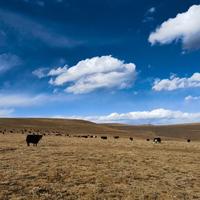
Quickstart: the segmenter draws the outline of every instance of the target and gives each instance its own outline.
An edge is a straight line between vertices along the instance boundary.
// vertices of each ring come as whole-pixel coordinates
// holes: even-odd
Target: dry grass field
[[[21,134],[0,134],[0,200],[35,200],[39,199],[44,200],[73,200],[77,199],[84,200],[137,200],[179,200],[200,199],[200,144],[198,141],[189,143],[183,141],[165,141],[161,144],[153,144],[142,139],[138,139],[131,141],[127,138],[114,139],[110,136],[107,141],[99,138],[79,138],[60,136],[44,136],[37,147],[27,147],[25,141],[25,135]]]

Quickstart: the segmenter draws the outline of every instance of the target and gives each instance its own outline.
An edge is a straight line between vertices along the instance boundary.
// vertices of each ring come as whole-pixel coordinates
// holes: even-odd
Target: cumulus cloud
[[[186,12],[178,14],[175,18],[171,18],[161,24],[155,31],[151,33],[148,40],[153,45],[157,43],[164,44],[168,44],[174,41],[181,41],[184,49],[196,49],[200,48],[200,25],[199,21],[200,17],[200,5],[192,5]]]
[[[168,79],[161,79],[163,80],[157,79],[155,80],[152,88],[153,90],[158,91],[166,90],[169,91],[185,88],[193,88],[200,87],[200,73],[197,72],[192,75],[193,76],[186,78],[188,77],[180,78],[173,75]]]
[[[159,109],[155,109],[150,111],[140,111],[124,113],[112,113],[108,115],[98,116],[87,116],[83,117],[77,116],[72,116],[69,118],[83,119],[92,121],[100,123],[138,123],[153,123],[157,124],[162,123],[164,124],[171,123],[188,122],[199,121],[200,115],[200,113],[192,113],[177,111],[160,108]],[[60,116],[53,116],[56,117],[62,117]],[[65,117],[68,118],[70,117]]]
[[[185,97],[185,101],[195,101],[200,100],[200,96],[192,96],[190,95]]]
[[[50,71],[48,75],[56,76],[54,79],[52,78],[49,83],[56,86],[61,86],[67,84],[66,92],[71,93],[77,94],[88,93],[98,89],[107,88],[116,88],[121,89],[130,87],[133,83],[136,72],[136,67],[134,63],[129,63],[127,64],[123,61],[118,59],[111,56],[102,56],[100,57],[95,57],[88,59],[83,60],[77,63],[76,65],[69,68],[66,66],[63,68],[58,68]]]
[[[7,53],[3,53],[5,54],[1,54],[0,57],[0,73],[4,72],[12,68],[21,64],[22,63],[21,59],[17,56],[13,54]]]

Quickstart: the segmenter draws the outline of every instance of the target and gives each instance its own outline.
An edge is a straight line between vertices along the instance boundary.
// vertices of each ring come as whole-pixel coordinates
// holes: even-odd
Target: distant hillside
[[[28,133],[29,132],[41,133],[54,134],[58,133],[65,134],[76,135],[80,134],[107,135],[118,135],[122,137],[129,137],[129,136],[141,138],[151,138],[156,136],[160,136],[164,138],[173,139],[185,139],[189,138],[193,140],[200,140],[200,123],[190,124],[167,125],[163,126],[145,125],[141,125],[135,126],[137,125],[115,124],[98,124],[88,121],[83,120],[67,119],[28,118],[0,118],[0,131],[5,132],[19,133],[23,130]]]
[[[174,138],[181,139],[185,139],[189,138],[195,140],[200,140],[200,123],[197,123],[193,124],[187,124],[167,125],[162,125],[158,126],[150,125],[140,125],[136,126],[132,125],[116,124],[104,124],[104,126],[115,129],[120,130],[127,132],[132,135],[132,134],[137,136],[140,135],[142,136],[140,137],[147,136],[158,136],[165,137],[173,139]]]

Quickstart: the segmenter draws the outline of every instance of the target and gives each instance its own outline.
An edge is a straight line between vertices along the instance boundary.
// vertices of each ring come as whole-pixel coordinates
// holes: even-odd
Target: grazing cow
[[[188,138],[187,142],[191,142],[190,138],[189,140]]]
[[[32,134],[34,135],[27,135],[26,139],[27,145],[28,146],[30,146],[30,142],[31,143],[36,146],[37,146],[38,141],[39,142],[43,135],[36,135]]]
[[[102,139],[106,140],[107,138],[107,136],[101,136],[101,140]]]
[[[154,138],[153,142],[156,143],[161,143],[161,138],[159,137],[155,137],[157,138]]]
[[[114,136],[114,139],[119,139],[119,136]]]
[[[132,137],[128,138],[132,141],[133,141],[133,138]]]
[[[80,136],[83,138],[89,138],[87,137],[89,136],[85,135]]]

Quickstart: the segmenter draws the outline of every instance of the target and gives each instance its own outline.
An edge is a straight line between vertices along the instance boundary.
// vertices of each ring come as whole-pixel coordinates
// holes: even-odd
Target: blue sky
[[[151,123],[158,124],[193,122],[200,122],[200,74],[199,70],[200,64],[200,1],[194,0],[183,1],[179,0],[167,1],[142,0],[138,2],[130,0],[88,0],[84,1],[78,0],[0,0],[0,117],[47,117],[80,118],[100,122],[119,122],[135,124]]]

